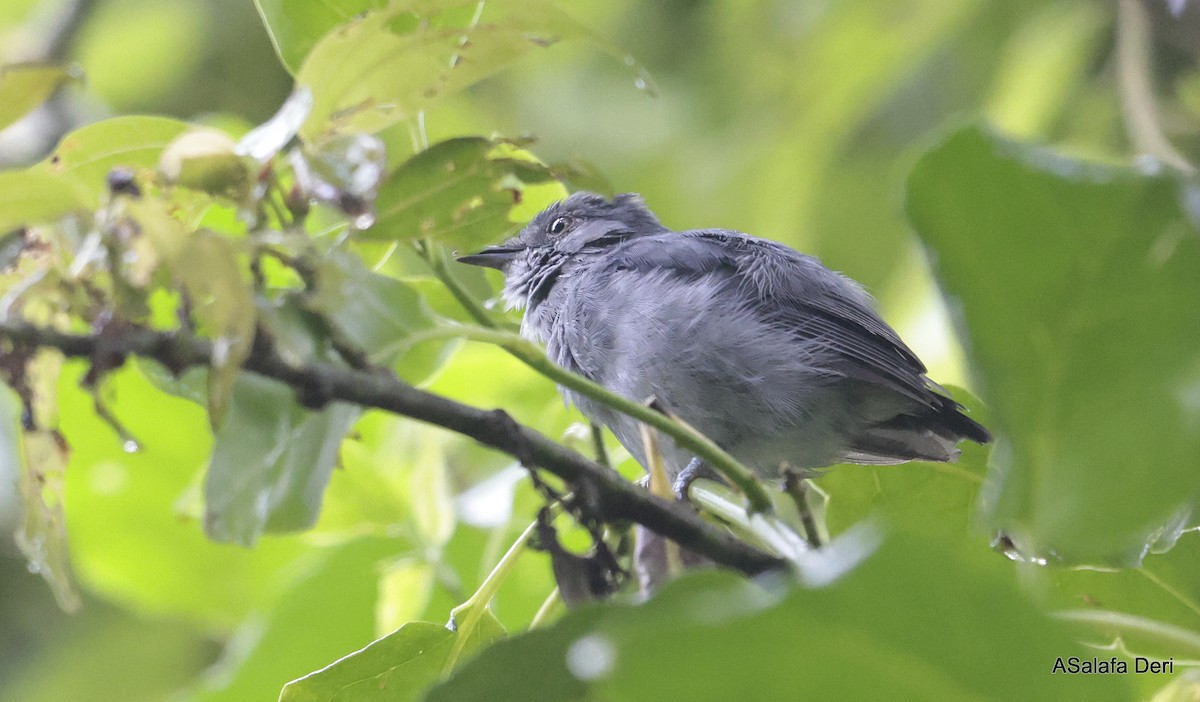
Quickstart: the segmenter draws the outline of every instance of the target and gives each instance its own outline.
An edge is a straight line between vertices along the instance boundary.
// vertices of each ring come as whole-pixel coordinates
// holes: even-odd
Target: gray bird
[[[927,377],[925,366],[875,311],[860,285],[786,246],[737,231],[714,229],[675,231],[665,228],[636,194],[622,194],[611,200],[581,191],[543,210],[514,239],[458,260],[501,270],[505,274],[504,299],[511,306],[525,308],[521,334],[543,343],[553,361],[637,402],[652,397],[764,477],[778,477],[782,465],[811,470],[837,463],[892,464],[915,460],[946,462],[958,458],[960,440],[988,443],[991,435]],[[565,388],[562,393],[589,418],[606,426],[643,466],[646,462],[638,422]],[[669,475],[678,477],[692,457],[667,440],[661,448]]]

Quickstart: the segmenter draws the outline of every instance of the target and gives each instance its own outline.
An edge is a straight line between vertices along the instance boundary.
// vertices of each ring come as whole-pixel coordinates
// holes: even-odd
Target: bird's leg
[[[721,481],[721,477],[711,468],[697,457],[693,457],[686,467],[676,475],[672,484],[672,488],[677,498],[684,501],[688,501],[688,489],[695,480],[703,478],[717,481]]]
[[[822,543],[819,531],[808,499],[810,492],[808,481],[803,471],[785,465],[781,471],[784,478],[784,490],[794,502],[797,508],[805,538],[813,548],[820,548]]]

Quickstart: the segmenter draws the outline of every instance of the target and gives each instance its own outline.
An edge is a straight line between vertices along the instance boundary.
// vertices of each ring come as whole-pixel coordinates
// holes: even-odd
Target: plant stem
[[[595,459],[597,463],[609,467],[613,467],[604,442],[603,428],[594,422],[590,422],[589,424]]]
[[[456,620],[456,637],[443,669],[443,676],[448,675],[457,662],[467,641],[479,623],[501,585],[513,569],[535,532],[537,525],[536,521],[528,526],[514,542],[474,593],[464,602],[452,611],[452,619],[460,612],[465,612],[465,616],[461,622]]]
[[[707,479],[697,479],[689,487],[688,496],[691,501],[705,511],[735,526],[737,530],[754,538],[788,560],[797,561],[811,549],[808,542],[785,523],[772,515],[749,514],[736,494],[723,485]]]
[[[538,628],[547,624],[549,619],[556,615],[563,607],[563,602],[560,595],[559,588],[555,587],[547,597],[534,616],[529,625],[528,629],[531,630]]]
[[[513,328],[508,323],[496,320],[462,285],[453,274],[447,264],[444,250],[429,240],[414,242],[415,249],[426,262],[434,274],[447,288],[459,303],[477,323],[484,327],[495,329],[502,329]]]
[[[748,498],[750,513],[771,513],[772,503],[764,488],[749,469],[697,430],[662,413],[617,394],[590,380],[565,369],[551,361],[540,347],[512,332],[461,325],[451,328],[451,332],[470,340],[491,343],[501,347],[539,373],[561,385],[617,410],[654,428],[671,437],[681,447],[691,452],[726,478]]]
[[[1184,156],[1177,151],[1164,134],[1153,94],[1151,60],[1151,41],[1149,21],[1141,0],[1120,0],[1118,7],[1117,40],[1118,79],[1121,107],[1129,137],[1138,151],[1150,155],[1185,174],[1194,174],[1197,170]]]
[[[367,372],[320,361],[296,362],[285,360],[275,349],[267,335],[258,336],[243,366],[244,370],[278,381],[304,394],[310,403],[341,401],[391,412],[445,428],[541,467],[568,482],[585,484],[593,493],[598,514],[607,521],[628,521],[637,523],[715,561],[751,575],[780,568],[784,563],[704,521],[685,505],[656,498],[612,471],[520,424],[500,410],[483,410],[415,387],[386,372]],[[11,343],[54,348],[71,357],[92,358],[102,349],[107,353],[139,356],[155,360],[176,374],[196,366],[211,366],[213,354],[211,342],[185,331],[164,332],[140,327],[123,328],[119,335],[75,334],[31,325],[22,321],[0,318],[0,339]]]

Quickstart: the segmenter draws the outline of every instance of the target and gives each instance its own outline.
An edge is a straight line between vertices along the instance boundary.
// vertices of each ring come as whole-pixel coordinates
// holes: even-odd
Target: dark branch
[[[705,521],[683,504],[664,501],[624,480],[617,473],[553,441],[534,430],[517,423],[500,410],[489,411],[467,405],[415,388],[387,372],[357,370],[316,362],[293,366],[278,355],[264,334],[260,336],[244,366],[245,370],[283,382],[300,392],[319,387],[323,398],[386,410],[457,432],[518,458],[529,461],[571,483],[583,484],[595,495],[596,504],[608,519],[633,521],[717,562],[752,575],[785,566],[782,560],[762,552]],[[99,350],[106,354],[135,355],[156,360],[175,372],[211,363],[211,346],[206,340],[183,333],[161,332],[135,327],[107,336],[70,334],[20,323],[0,322],[0,338],[19,344],[56,348],[67,356],[93,358]]]

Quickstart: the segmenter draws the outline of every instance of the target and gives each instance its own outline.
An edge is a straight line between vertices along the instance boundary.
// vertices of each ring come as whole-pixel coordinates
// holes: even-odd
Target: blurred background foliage
[[[732,227],[789,243],[863,282],[940,382],[973,385],[924,251],[905,216],[904,180],[920,154],[946,126],[983,116],[1002,134],[1103,163],[1130,162],[1118,80],[1115,5],[1101,0],[704,1],[581,0],[560,5],[602,42],[557,44],[383,134],[393,164],[427,144],[457,135],[531,136],[542,160],[586,162],[620,191],[639,191],[669,227]],[[203,407],[161,394],[133,367],[118,372],[105,391],[144,451],[130,455],[78,386],[84,365],[70,362],[59,387],[61,423],[73,449],[64,487],[72,561],[85,604],[78,614],[65,615],[9,539],[21,519],[10,473],[0,481],[0,700],[273,699],[283,683],[324,665],[413,619],[442,622],[475,588],[535,511],[538,501],[509,460],[447,434],[368,411],[342,448],[342,462],[356,469],[335,471],[318,525],[302,535],[265,536],[251,549],[209,542],[200,527],[202,473],[213,442]],[[0,8],[0,64],[47,58],[77,66],[83,76],[30,116],[0,133],[0,161],[11,168],[41,160],[66,129],[120,113],[154,113],[218,126],[237,136],[273,114],[293,86],[253,3],[241,0],[8,0]],[[1131,611],[1200,632],[1195,545],[1185,539],[1168,559],[1123,572],[1049,571],[1005,561],[988,549],[988,534],[971,526],[986,457],[974,448],[960,468],[842,469],[820,482],[832,495],[830,524],[842,529],[884,504],[904,530],[945,543],[947,564],[967,563],[971,572],[1006,570],[1053,607],[1078,608],[1084,596],[1128,603]],[[953,247],[955,226],[1037,229],[1018,215],[1034,193],[997,180],[988,197],[1014,196],[990,213],[971,207],[971,179],[956,183],[952,173],[1006,158],[970,129],[934,150],[949,166],[917,173],[907,206],[934,254],[934,263],[967,279],[988,272],[988,247]],[[427,384],[430,389],[475,405],[505,407],[520,421],[586,447],[550,384],[498,350],[468,344]],[[1162,126],[1184,156],[1200,156],[1200,9],[1195,2],[1147,2]],[[503,586],[493,610],[510,631],[526,627],[552,585],[546,556],[530,552]],[[811,597],[805,631],[837,631],[837,621],[821,624],[813,609],[842,606],[836,595]],[[1163,460],[1182,461],[1168,475],[1196,472],[1196,457],[1166,451]],[[454,309],[443,293],[415,279],[438,311]],[[987,605],[965,594],[946,602],[956,613]],[[878,564],[855,582],[882,587],[888,575]],[[391,273],[421,275],[419,263],[396,257]],[[636,58],[652,80],[603,49],[607,45]],[[993,511],[1000,523],[1029,524],[1003,504]],[[1042,486],[1041,501],[1062,499],[1063,485]],[[884,564],[924,563],[889,551]],[[843,643],[831,655],[850,662],[855,647]],[[1012,359],[992,356],[983,372],[1000,370]],[[961,212],[927,204],[956,198]],[[1003,306],[1005,277],[989,295]],[[967,326],[971,339],[986,337],[989,328]],[[950,293],[970,288],[950,275]],[[1163,683],[1138,681],[1144,695]],[[1111,194],[1086,192],[1101,206]],[[1064,226],[1064,238],[1089,233]],[[1195,313],[1177,323],[1195,329]],[[625,631],[618,611],[611,631]],[[808,642],[808,657],[826,652]],[[1194,481],[1180,489],[1194,499]]]

